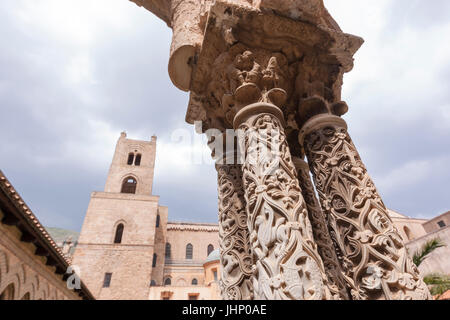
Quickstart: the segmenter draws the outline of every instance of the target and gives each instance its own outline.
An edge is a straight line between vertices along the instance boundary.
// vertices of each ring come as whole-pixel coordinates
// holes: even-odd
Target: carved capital
[[[312,5],[316,0],[292,2],[291,7],[271,1],[246,3],[242,1],[217,1],[210,4],[204,25],[203,42],[190,62],[192,69],[190,83],[191,99],[186,118],[189,123],[197,120],[206,121],[208,127],[218,124],[225,128],[231,128],[233,119],[237,112],[245,106],[253,103],[264,102],[274,104],[283,110],[286,122],[295,123],[292,119],[297,113],[297,107],[300,100],[317,95],[331,103],[339,102],[343,74],[351,70],[353,63],[353,55],[362,43],[362,39],[341,32],[334,24],[322,4]],[[294,7],[301,14],[297,17],[289,17],[284,14]],[[314,21],[312,13],[321,17]],[[185,58],[181,63],[186,64]]]
[[[305,137],[314,132],[319,130],[324,127],[329,126],[334,126],[342,128],[347,129],[347,125],[345,120],[338,116],[329,114],[319,114],[309,119],[301,128],[299,132],[298,139],[299,144],[303,146],[304,144]]]

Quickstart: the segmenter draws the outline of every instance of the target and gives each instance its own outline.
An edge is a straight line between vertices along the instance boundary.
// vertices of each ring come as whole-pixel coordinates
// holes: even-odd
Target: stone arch
[[[404,240],[410,241],[414,239],[414,237],[409,227],[405,225],[404,227],[403,225],[403,230],[406,236],[406,239]]]
[[[20,299],[21,300],[32,300],[31,297],[31,296],[30,292],[26,292]]]
[[[130,194],[134,194],[137,192],[138,188],[138,187],[141,183],[140,179],[135,175],[131,173],[127,173],[126,175],[123,175],[120,181],[121,181],[121,187],[120,191],[121,193]],[[126,186],[127,179],[128,181],[129,179],[133,179],[135,181],[135,185],[133,189],[131,186],[131,184],[127,184]]]
[[[23,264],[19,264],[21,265],[18,265],[17,273],[19,277],[19,280],[21,284],[22,288],[25,287],[26,282],[27,278],[25,267],[25,265]]]
[[[122,244],[124,241],[124,237],[128,229],[128,225],[127,221],[123,219],[119,219],[114,223],[112,231],[111,241],[114,245],[115,241],[116,233],[119,225],[122,224],[123,226],[123,231],[121,241]]]
[[[48,283],[49,290],[48,299],[46,300],[56,300],[57,295],[56,294],[56,288],[55,288],[49,284]]]
[[[8,289],[10,300],[18,300],[18,298],[21,286],[20,285],[20,279],[18,274],[10,274],[0,289],[0,293],[3,293]]]
[[[0,293],[0,300],[15,300],[16,295],[15,288],[13,283],[10,283],[9,285],[4,288],[6,289],[1,290]]]
[[[177,286],[187,286],[187,282],[185,278],[181,276],[177,278],[175,284]]]
[[[6,278],[9,271],[9,266],[7,253],[1,250],[0,251],[0,289],[2,286],[2,281]]]
[[[27,280],[23,285],[21,289],[20,296],[22,297],[27,293],[31,294],[30,295],[30,300],[34,300],[36,295],[36,281],[35,277],[27,276]]]
[[[172,285],[172,280],[171,276],[168,276],[164,278],[164,283],[163,281],[164,286],[168,286]]]

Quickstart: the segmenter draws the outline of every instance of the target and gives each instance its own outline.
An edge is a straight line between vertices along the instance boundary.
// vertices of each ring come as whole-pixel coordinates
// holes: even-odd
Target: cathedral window
[[[165,250],[165,257],[166,259],[170,259],[171,257],[171,245],[170,243],[166,243]]]
[[[165,287],[166,286],[170,286],[171,284],[171,278],[166,278],[164,282]]]
[[[189,260],[193,259],[193,248],[192,244],[189,243],[186,247],[186,259],[191,259]]]
[[[207,255],[208,257],[213,250],[214,252],[214,246],[211,244],[209,244],[207,248]]]
[[[153,268],[156,267],[157,261],[157,254],[153,254],[153,258],[152,265]]]
[[[446,226],[445,222],[441,220],[442,221],[440,221],[437,223],[440,228],[444,228]]]
[[[157,215],[156,220],[156,228],[158,228],[160,224],[160,215]]]
[[[134,161],[134,153],[129,153],[127,163],[128,165],[132,165]]]
[[[124,225],[122,223],[118,225],[116,229],[114,241],[115,244],[120,244],[122,242],[122,238],[124,229]]]
[[[112,276],[112,273],[105,273],[105,275],[103,283],[103,288],[107,288],[110,287],[111,280]]]
[[[122,184],[122,188],[121,193],[124,193],[135,194],[137,185],[137,181],[132,177],[129,177],[125,179]]]
[[[142,155],[141,154],[137,154],[135,160],[134,164],[137,166],[140,166],[141,162]]]
[[[192,285],[197,285],[198,284],[198,280],[196,278],[192,279],[192,283],[191,281]]]
[[[150,286],[152,286],[150,287],[156,286],[156,281],[155,280],[151,280]]]

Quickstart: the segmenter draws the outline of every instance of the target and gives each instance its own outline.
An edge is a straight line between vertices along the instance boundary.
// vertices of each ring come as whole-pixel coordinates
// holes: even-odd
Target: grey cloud
[[[85,52],[90,59],[94,81],[70,85],[61,79],[61,70],[67,66],[75,48],[56,43],[44,34],[25,30],[10,12],[18,3],[14,0],[5,0],[0,3],[0,36],[5,44],[0,52],[0,116],[3,120],[0,133],[3,138],[0,147],[0,166],[44,224],[80,230],[91,191],[103,189],[116,140],[121,130],[128,130],[130,138],[147,139],[153,134],[168,142],[174,129],[192,127],[184,123],[188,95],[175,88],[169,80],[167,66],[171,32],[163,22],[157,22],[155,17],[132,4],[123,14],[132,16],[138,27],[131,32],[125,29],[104,34]],[[442,113],[448,100],[448,90],[443,89],[448,82],[450,69],[448,64],[435,77],[442,87],[405,90],[403,97],[392,97],[389,89],[396,81],[390,73],[383,79],[373,79],[360,82],[345,96],[351,108],[347,116],[350,132],[375,182],[380,181],[380,192],[389,207],[411,216],[422,215],[431,216],[448,207],[447,192],[450,175],[443,162],[449,155],[450,130],[442,125]],[[153,193],[159,195],[161,204],[168,206],[171,220],[217,221],[217,204],[216,173],[213,165],[195,165],[191,171],[184,174],[156,173]],[[443,14],[449,5],[448,1],[423,1],[416,1],[410,6],[411,1],[393,0],[386,18],[391,32],[399,32],[404,26],[419,28],[449,22]],[[415,184],[389,188],[389,176],[413,161],[431,163],[429,177],[419,179]],[[105,150],[91,166],[83,154],[67,155],[69,142],[87,147],[77,152],[90,152],[87,158],[94,159],[99,145]],[[92,120],[106,124],[116,136],[112,139],[101,136]],[[356,60],[355,72],[364,72]],[[414,105],[414,117],[407,109]],[[385,60],[387,71],[391,62]]]

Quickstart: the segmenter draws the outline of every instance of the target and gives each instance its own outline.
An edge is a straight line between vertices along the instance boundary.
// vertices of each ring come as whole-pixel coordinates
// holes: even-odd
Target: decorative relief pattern
[[[253,273],[252,268],[253,264],[248,230],[247,225],[247,215],[245,209],[245,202],[242,184],[242,170],[240,165],[217,165],[218,177],[219,211],[219,232],[222,272],[222,276],[220,282],[221,293],[224,300],[253,300],[252,275]]]
[[[315,245],[305,203],[298,184],[294,167],[285,137],[284,131],[278,118],[268,112],[250,117],[238,127],[242,134],[239,139],[241,149],[244,155],[243,178],[250,236],[254,261],[255,261],[253,282],[255,299],[284,300],[317,300],[330,298],[322,262]]]
[[[394,226],[380,197],[345,128],[337,125],[331,125],[314,131],[306,136],[304,145],[320,198],[323,211],[327,216],[330,232],[341,253],[342,266],[347,276],[352,279],[356,288],[351,290],[352,299],[399,299],[429,299],[430,295],[426,286],[420,277],[417,269],[408,255],[400,235]]]
[[[312,227],[313,233],[318,249],[320,255],[324,264],[326,274],[328,278],[328,286],[334,299],[349,300],[349,294],[346,286],[352,287],[351,279],[346,282],[346,278],[342,271],[338,258],[336,254],[336,249],[329,234],[326,220],[314,191],[314,187],[312,183],[307,165],[303,160],[297,159],[296,164],[299,183],[304,197]],[[302,165],[297,165],[299,161],[303,162]]]

